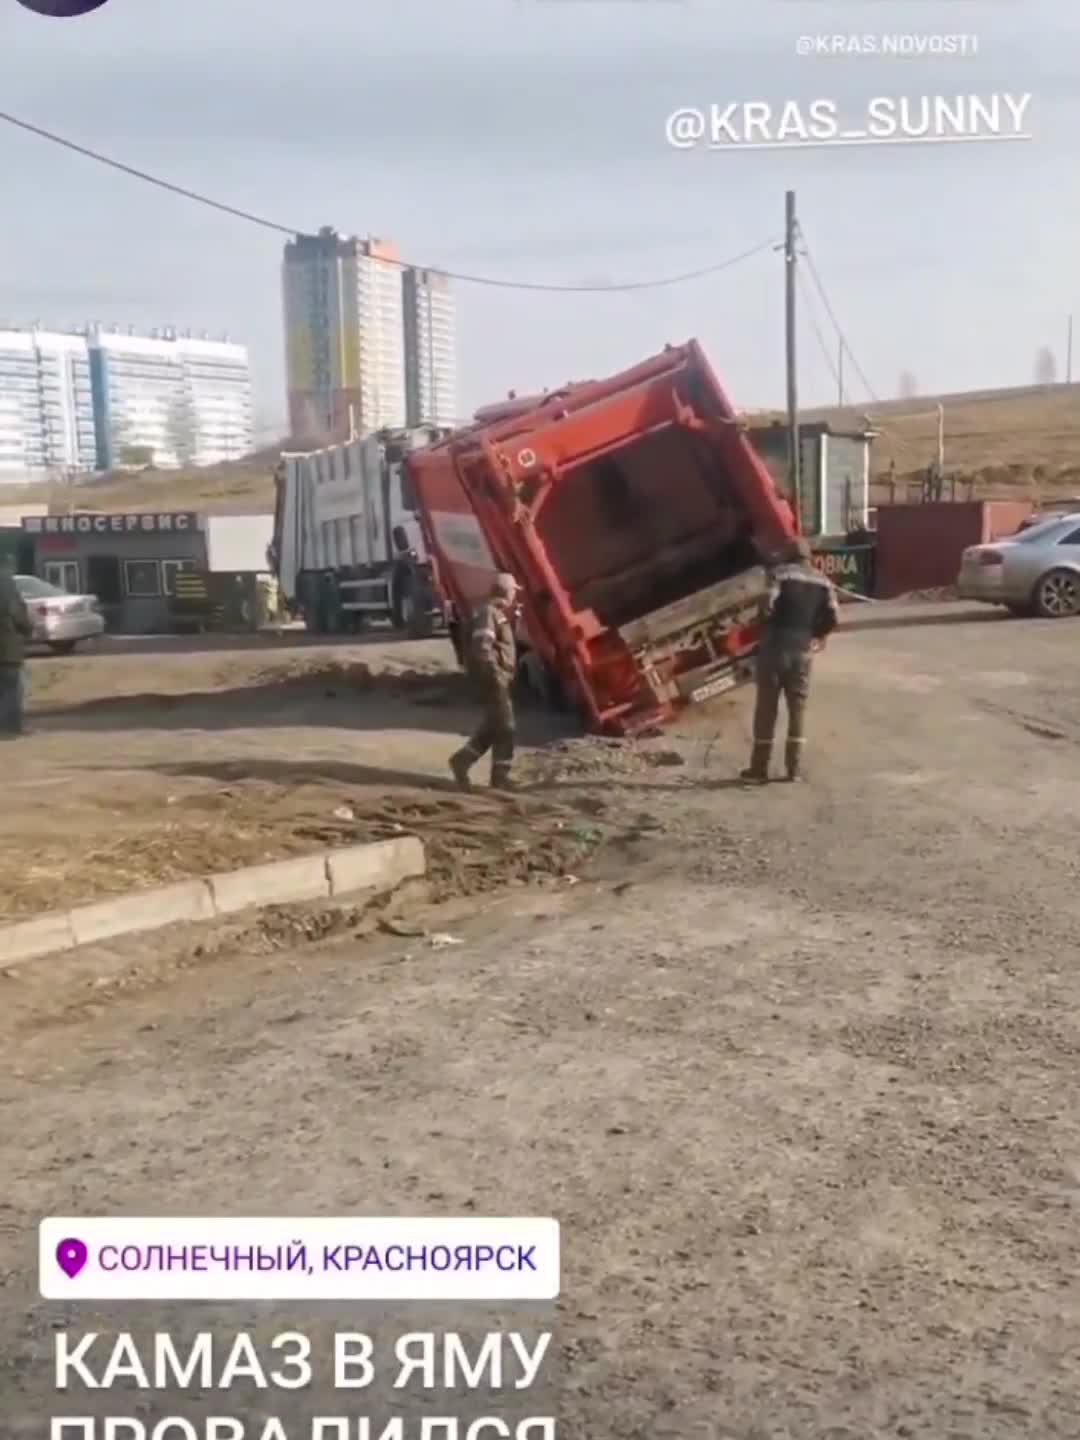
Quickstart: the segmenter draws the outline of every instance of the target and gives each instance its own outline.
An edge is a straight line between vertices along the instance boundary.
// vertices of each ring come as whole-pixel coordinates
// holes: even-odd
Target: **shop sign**
[[[188,533],[197,530],[197,516],[190,512],[138,512],[134,513],[86,513],[60,516],[26,517],[22,519],[22,529],[28,534],[57,535],[100,535],[165,534]]]
[[[830,579],[836,587],[866,595],[872,595],[874,579],[874,545],[856,545],[832,547],[816,550],[813,557],[814,566]]]

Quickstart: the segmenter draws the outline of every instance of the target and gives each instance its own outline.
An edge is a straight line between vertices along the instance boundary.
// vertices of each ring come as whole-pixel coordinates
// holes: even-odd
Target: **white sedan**
[[[100,636],[105,630],[104,617],[96,597],[88,595],[73,595],[34,576],[15,575],[15,583],[28,609],[33,625],[33,643],[45,644],[56,654],[70,654],[79,642]]]
[[[1062,618],[1080,615],[1080,513],[1058,515],[1029,526],[1010,538],[965,549],[957,584],[959,598],[1003,606],[1016,614],[1039,615],[1045,618]]]

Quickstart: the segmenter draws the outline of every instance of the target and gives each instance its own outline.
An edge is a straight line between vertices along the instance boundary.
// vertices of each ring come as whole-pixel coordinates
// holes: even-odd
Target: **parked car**
[[[70,654],[79,642],[99,636],[105,631],[105,621],[98,601],[95,596],[71,594],[34,576],[15,575],[15,583],[30,613],[34,628],[32,643],[47,645],[55,654]]]
[[[1062,500],[1042,501],[1036,510],[1021,523],[1019,530],[1024,530],[1042,523],[1049,518],[1061,519],[1074,512],[1080,512],[1080,497],[1069,497]]]
[[[1080,512],[1046,518],[1001,541],[969,547],[963,553],[957,587],[959,598],[1004,606],[1015,614],[1060,618],[1080,615]]]

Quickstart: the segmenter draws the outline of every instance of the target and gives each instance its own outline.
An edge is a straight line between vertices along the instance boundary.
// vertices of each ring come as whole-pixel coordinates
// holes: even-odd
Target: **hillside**
[[[76,509],[115,511],[150,509],[208,511],[215,513],[252,513],[272,511],[274,500],[273,473],[279,454],[277,450],[261,451],[244,460],[187,471],[153,471],[112,473],[76,484],[51,483],[38,485],[0,486],[0,506],[48,503],[54,512]]]
[[[877,434],[873,448],[873,473],[881,477],[893,463],[900,478],[923,469],[936,457],[939,403],[944,408],[945,472],[975,483],[977,490],[991,493],[1017,489],[1068,487],[1080,489],[1080,384],[927,396],[860,407],[809,410],[803,413],[806,420],[825,420],[836,428],[861,427],[868,421]]]
[[[975,477],[992,485],[1014,478],[1075,486],[1080,478],[1080,384],[1055,384],[1016,390],[987,390],[960,395],[923,396],[871,406],[870,417],[879,436],[874,444],[874,468],[879,475],[894,461],[899,472],[920,468],[932,461],[937,449],[937,404],[945,410],[945,470]],[[857,419],[861,410],[814,412],[831,423]]]
[[[990,495],[1039,493],[1064,487],[1080,492],[1080,384],[925,396],[861,407],[804,410],[805,421],[824,420],[837,428],[861,428],[868,423],[877,433],[872,454],[873,474],[884,477],[893,465],[900,481],[925,469],[936,455],[937,405],[945,407],[945,472],[973,486],[975,493]],[[48,503],[55,510],[193,509],[222,513],[267,511],[273,508],[273,471],[279,452],[269,449],[242,461],[192,471],[113,474],[75,485],[0,486],[0,506]],[[759,411],[748,418],[762,419]]]

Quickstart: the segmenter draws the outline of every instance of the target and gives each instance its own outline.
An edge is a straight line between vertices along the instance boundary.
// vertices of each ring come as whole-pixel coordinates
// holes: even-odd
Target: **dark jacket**
[[[813,641],[825,639],[838,626],[839,614],[834,588],[829,580],[809,564],[787,564],[779,567],[772,572],[769,592],[765,604],[765,632],[762,643],[780,648],[809,650]]]
[[[0,571],[0,666],[22,666],[25,657],[26,643],[32,635],[32,623],[28,611],[11,575]]]
[[[472,631],[472,659],[475,669],[481,674],[492,675],[503,683],[509,684],[514,679],[516,664],[516,648],[513,624],[507,609],[495,602],[489,601],[477,610]]]

